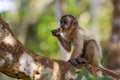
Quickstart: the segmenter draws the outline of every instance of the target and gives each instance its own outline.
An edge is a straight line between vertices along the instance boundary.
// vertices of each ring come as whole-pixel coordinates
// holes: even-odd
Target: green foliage
[[[85,80],[96,80],[96,79],[93,75],[89,73],[89,71],[84,68],[82,69],[81,70],[77,72],[78,76],[76,80],[80,80],[84,77],[83,76],[87,79]],[[105,76],[103,77],[99,77],[98,80],[115,80],[110,77],[106,76]]]
[[[49,7],[49,9],[44,11],[41,15],[39,15],[37,23],[36,24],[35,23],[36,27],[34,27],[34,33],[36,33],[32,36],[35,37],[35,36],[37,37],[33,39],[37,42],[33,42],[31,41],[26,43],[30,43],[26,45],[28,46],[26,47],[29,47],[29,49],[34,50],[36,52],[41,52],[43,55],[56,59],[60,58],[60,55],[56,52],[58,52],[58,47],[57,40],[53,35],[52,37],[51,31],[53,28],[57,28],[55,18],[54,12],[52,11],[52,7]],[[57,57],[52,56],[54,55]],[[48,13],[49,11],[49,15]],[[31,45],[33,46],[30,46]]]
[[[99,26],[100,34],[99,34],[102,41],[108,39],[109,38],[111,34],[111,30],[112,26],[111,23],[112,25],[111,21],[112,23],[112,17],[113,7],[111,3],[112,2],[108,2],[102,6],[101,9],[102,11],[98,14]],[[108,9],[109,8],[111,9]]]
[[[104,77],[99,78],[99,80],[115,80],[107,76],[106,76]]]
[[[77,72],[79,75],[76,80],[81,80],[83,76],[88,80],[95,80],[95,77],[88,72],[88,70],[87,70],[83,68],[83,70],[82,68],[80,72]]]
[[[90,0],[74,0],[74,2],[71,0],[66,0],[67,7],[67,11],[65,11],[69,14],[75,15],[77,18],[85,11],[88,9],[88,5],[90,4]]]

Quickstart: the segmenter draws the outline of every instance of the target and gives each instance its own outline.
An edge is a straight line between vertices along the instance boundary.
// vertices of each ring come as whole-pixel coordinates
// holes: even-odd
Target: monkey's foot
[[[87,63],[89,62],[85,59],[80,57],[78,57],[75,59],[78,64]]]
[[[70,59],[69,61],[73,66],[77,66],[78,64],[75,59]]]

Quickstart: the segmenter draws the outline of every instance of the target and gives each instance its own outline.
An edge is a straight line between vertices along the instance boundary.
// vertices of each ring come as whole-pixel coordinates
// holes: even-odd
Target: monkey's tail
[[[96,66],[98,70],[102,71],[104,75],[105,74],[112,76],[112,77],[120,79],[120,72],[119,72],[105,68],[102,66]]]

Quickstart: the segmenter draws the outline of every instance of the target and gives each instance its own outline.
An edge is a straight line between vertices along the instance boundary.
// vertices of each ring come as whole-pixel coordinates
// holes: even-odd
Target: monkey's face
[[[60,26],[62,29],[64,33],[65,31],[70,29],[73,28],[77,27],[78,26],[78,22],[76,18],[74,16],[70,15],[66,15],[62,17],[60,21]]]

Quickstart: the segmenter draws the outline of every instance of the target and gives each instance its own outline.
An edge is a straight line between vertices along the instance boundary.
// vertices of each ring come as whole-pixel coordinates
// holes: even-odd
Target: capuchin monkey
[[[65,50],[69,52],[71,51],[71,47],[73,46],[73,50],[69,61],[73,66],[76,66],[80,64],[85,63],[89,64],[93,66],[91,73],[95,74],[94,73],[94,70],[93,70],[95,67],[98,68],[109,75],[115,75],[115,77],[120,78],[120,74],[114,71],[107,69],[102,66],[100,62],[102,57],[102,52],[101,47],[98,41],[94,35],[95,34],[93,34],[89,31],[79,26],[77,19],[74,16],[70,15],[65,15],[61,17],[60,22],[60,27],[58,29],[54,29],[51,31],[53,35],[53,36],[57,37],[57,38]]]

